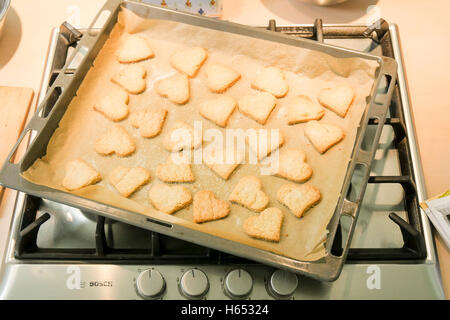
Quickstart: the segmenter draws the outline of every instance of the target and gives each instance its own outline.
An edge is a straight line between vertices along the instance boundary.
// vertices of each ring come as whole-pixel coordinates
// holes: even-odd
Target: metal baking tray
[[[397,64],[394,59],[372,55],[357,51],[343,48],[260,29],[168,9],[132,1],[109,0],[96,16],[88,31],[84,33],[74,51],[56,79],[8,157],[0,172],[0,184],[6,187],[19,190],[31,195],[65,204],[87,212],[101,215],[106,217],[222,251],[324,281],[333,281],[338,278],[346,258],[370,172],[372,162],[396,83]],[[370,94],[367,99],[367,105],[361,120],[351,158],[349,162],[341,192],[334,214],[327,227],[328,235],[325,244],[327,255],[317,261],[301,261],[181,226],[81,197],[74,194],[32,183],[22,177],[21,173],[25,171],[39,158],[45,155],[48,143],[78,88],[117,21],[118,14],[123,6],[142,17],[152,19],[163,19],[285,44],[322,52],[340,58],[349,58],[356,57],[377,62],[376,77]],[[11,161],[18,147],[30,131],[32,140],[24,156],[15,163]],[[349,232],[341,244],[341,238],[337,231],[341,224]],[[101,28],[91,32],[100,17],[108,16]],[[78,69],[70,70],[71,60],[82,57]]]

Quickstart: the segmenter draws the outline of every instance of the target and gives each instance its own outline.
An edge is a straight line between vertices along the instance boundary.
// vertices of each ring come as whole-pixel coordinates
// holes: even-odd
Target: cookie
[[[138,94],[143,92],[146,88],[146,83],[145,78],[147,74],[146,70],[142,66],[133,64],[134,65],[127,66],[123,69],[118,72],[118,73],[111,77],[111,81],[116,84],[120,86],[128,92],[132,94]]]
[[[284,205],[296,216],[300,218],[307,210],[319,202],[321,198],[321,194],[319,190],[312,186],[306,184],[300,185],[286,184],[282,185],[277,194],[277,198],[280,203]]]
[[[278,98],[284,97],[287,93],[289,89],[287,82],[285,79],[284,72],[278,68],[274,67],[266,67],[261,72],[252,83],[253,88],[268,92],[272,94]]]
[[[238,106],[240,112],[249,117],[264,125],[266,123],[269,116],[276,105],[276,99],[271,93],[265,92],[257,92],[252,94],[246,95],[239,99]]]
[[[277,129],[272,129],[268,130],[264,129],[253,129],[247,131],[246,141],[250,148],[252,152],[256,155],[258,160],[261,160],[283,145],[284,143],[284,138],[281,132]]]
[[[86,162],[80,159],[76,159],[67,163],[66,168],[65,175],[62,182],[63,187],[70,191],[78,189],[99,182],[102,178],[100,174]]]
[[[291,180],[295,182],[303,182],[308,180],[312,175],[313,171],[310,165],[306,163],[306,154],[302,150],[298,149],[282,149],[279,154],[278,168],[275,171],[275,175],[281,177]]]
[[[222,153],[220,153],[214,148],[208,146],[208,147],[203,150],[203,160],[204,164],[220,177],[226,181],[230,176],[242,162],[244,159],[245,154],[244,153],[234,149],[229,149],[225,146],[222,151]]]
[[[170,64],[176,69],[180,72],[185,74],[189,77],[194,77],[197,73],[200,68],[207,58],[208,55],[206,49],[199,47],[193,47],[181,50],[174,53],[170,58]]]
[[[341,128],[334,125],[328,124],[323,124],[316,121],[311,121],[306,124],[305,129],[305,134],[318,152],[323,153],[333,146],[338,143],[344,138],[345,134]]]
[[[269,198],[262,190],[262,184],[260,180],[256,177],[252,176],[246,176],[241,178],[230,194],[229,199],[232,202],[237,203],[244,206],[253,211],[259,212],[266,208],[269,202]]]
[[[171,186],[164,184],[156,184],[151,187],[148,194],[151,204],[158,210],[168,214],[171,214],[189,205],[192,201],[192,197],[191,193],[188,189],[184,187],[179,185],[175,185]]]
[[[150,180],[150,172],[146,168],[140,167],[129,168],[124,166],[119,166],[114,169],[109,175],[109,179],[112,185],[118,190],[121,195],[125,197],[129,197],[133,193],[141,186],[147,184]]]
[[[229,96],[222,95],[217,97],[203,101],[204,102],[200,105],[200,109],[199,111],[202,116],[207,119],[212,121],[218,125],[222,127],[226,127],[229,118],[233,112],[236,106],[236,102],[233,98]]]
[[[194,135],[194,128],[190,125],[182,121],[176,121],[172,127],[164,138],[163,142],[163,146],[169,151],[173,152],[180,151],[184,149],[194,149],[198,147],[202,144],[202,138],[198,133]]]
[[[132,113],[130,117],[130,121],[133,127],[139,128],[139,132],[142,137],[147,138],[151,138],[156,136],[160,134],[168,112],[166,109],[142,109]]]
[[[119,156],[127,156],[131,154],[135,151],[136,147],[135,143],[132,138],[124,128],[119,125],[114,125],[105,132],[95,143],[95,151],[102,155],[106,155],[115,154]]]
[[[184,104],[188,102],[190,97],[190,89],[189,80],[187,76],[183,74],[177,74],[160,80],[155,83],[154,87],[156,92],[160,95],[167,98],[174,103],[179,104]]]
[[[120,121],[124,119],[128,116],[129,112],[128,101],[129,103],[129,95],[123,90],[116,87],[109,91],[106,95],[102,97],[94,104],[93,108],[102,114],[109,119],[113,121]]]
[[[245,220],[243,226],[245,233],[252,237],[269,241],[277,242],[280,240],[281,230],[284,218],[284,215],[280,209],[276,208],[268,208],[259,214],[260,215],[250,217]]]
[[[351,87],[345,85],[332,88],[326,88],[321,90],[318,95],[318,101],[325,107],[329,109],[339,115],[340,117],[344,118],[346,115],[355,97],[354,91]]]
[[[170,154],[165,163],[158,164],[156,171],[156,175],[161,181],[168,182],[194,182],[195,178],[191,168],[191,164],[183,162],[179,163],[174,162]]]
[[[227,66],[217,63],[213,63],[215,64],[210,64],[206,66],[206,83],[208,88],[213,92],[218,93],[222,93],[235,84],[241,77],[240,73],[239,73]]]
[[[305,122],[312,120],[319,120],[325,115],[325,110],[320,106],[312,101],[308,96],[302,95],[298,95],[290,100],[288,104],[288,112],[287,116],[289,125]]]
[[[228,202],[220,199],[216,199],[214,193],[208,190],[201,190],[194,195],[193,206],[193,212],[194,222],[199,223],[216,220],[226,217],[230,211],[230,206]]]
[[[137,35],[128,35],[123,42],[120,47],[116,52],[116,56],[117,60],[121,63],[132,63],[142,61],[153,57],[154,53],[148,42],[144,37]]]

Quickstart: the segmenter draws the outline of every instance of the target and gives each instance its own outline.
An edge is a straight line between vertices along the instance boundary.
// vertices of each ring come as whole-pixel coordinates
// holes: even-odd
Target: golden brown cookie
[[[252,87],[260,90],[268,92],[272,94],[278,98],[284,97],[288,93],[289,87],[284,75],[284,72],[280,69],[276,67],[267,67],[262,70],[260,74],[256,77],[252,83]]]
[[[136,128],[139,128],[140,136],[147,138],[151,138],[156,136],[160,134],[166,118],[168,111],[165,109],[142,109],[132,113],[130,117],[131,124]]]
[[[100,174],[86,162],[80,159],[76,159],[67,163],[66,168],[65,174],[64,178],[62,182],[63,187],[71,191],[99,182],[102,179]]]
[[[114,169],[109,175],[109,179],[111,183],[119,192],[123,197],[128,197],[143,185],[148,183],[150,180],[150,172],[146,168],[140,167],[129,168],[124,166],[119,166]]]
[[[226,217],[230,211],[230,206],[228,202],[220,199],[216,199],[214,193],[208,190],[201,190],[194,195],[193,206],[193,212],[194,222],[199,223],[216,220]]]
[[[175,185],[157,184],[152,186],[149,192],[149,199],[153,206],[158,210],[168,214],[171,214],[189,205],[192,201],[192,196],[190,191],[186,188],[179,185]]]
[[[284,218],[284,216],[281,210],[277,208],[268,208],[256,216],[248,217],[244,222],[243,226],[245,233],[254,238],[277,242],[280,240],[281,230],[282,225]]]
[[[183,49],[176,52],[170,57],[170,64],[176,69],[182,73],[186,74],[189,77],[195,77],[198,71],[207,58],[208,54],[204,48],[198,47],[191,47],[189,48]]]
[[[319,190],[312,186],[306,184],[300,185],[289,184],[285,184],[278,190],[277,197],[278,201],[290,209],[291,212],[296,216],[300,218],[307,210],[319,202],[321,198],[321,194]]]
[[[305,129],[305,135],[311,142],[317,151],[321,153],[325,152],[330,148],[341,141],[345,136],[344,131],[340,127],[333,125],[320,123],[316,121],[311,121],[306,124]]]
[[[114,125],[107,130],[95,143],[95,149],[99,154],[104,155],[109,155],[114,153],[119,156],[127,156],[131,154],[135,151],[136,147],[135,142],[125,129],[119,125]]]
[[[231,201],[242,205],[246,207],[251,210],[259,212],[266,208],[269,202],[269,198],[262,190],[262,184],[260,180],[256,177],[252,176],[246,176],[241,178],[230,194],[229,199]]]
[[[332,88],[326,88],[320,91],[318,95],[318,99],[321,104],[325,107],[331,110],[337,114],[341,117],[345,117],[354,99],[355,95],[354,90],[349,86],[344,85]]]

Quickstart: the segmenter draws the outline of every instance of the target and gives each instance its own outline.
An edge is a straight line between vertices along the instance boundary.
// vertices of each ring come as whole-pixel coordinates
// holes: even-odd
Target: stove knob
[[[159,271],[152,269],[148,269],[140,273],[136,281],[136,287],[138,292],[142,297],[146,298],[150,298],[150,299],[159,297],[163,293],[165,289],[165,281],[163,277]]]
[[[207,277],[205,273],[198,269],[192,269],[185,272],[182,276],[180,280],[179,286],[181,291],[184,296],[190,299],[201,299],[207,292],[209,288],[209,282]]]
[[[226,276],[224,282],[224,289],[226,294],[231,298],[241,299],[249,295],[252,290],[253,284],[253,280],[250,274],[245,270],[240,268],[230,271]]]
[[[286,299],[293,295],[298,285],[298,278],[296,274],[283,270],[278,270],[274,271],[270,277],[268,285],[268,290],[271,295],[276,298]]]

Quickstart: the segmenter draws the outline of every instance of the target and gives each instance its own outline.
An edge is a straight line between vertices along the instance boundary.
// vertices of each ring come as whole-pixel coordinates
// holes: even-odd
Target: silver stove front
[[[11,228],[9,244],[1,270],[0,299],[7,299],[178,299],[196,298],[209,299],[327,299],[440,299],[444,298],[431,230],[425,214],[421,211],[427,254],[426,259],[418,261],[379,261],[347,263],[337,281],[329,283],[321,282],[302,276],[287,274],[259,264],[235,265],[142,265],[108,264],[92,261],[57,261],[19,260],[14,257],[14,250],[20,227],[21,213],[25,195],[19,192]],[[394,185],[372,185],[368,184],[352,244],[354,248],[396,248],[402,246],[402,240],[397,226],[386,221],[387,212],[394,212],[405,218],[402,187]],[[55,215],[41,227],[46,229],[38,238],[38,245],[45,247],[89,247],[93,245],[84,234],[92,235],[96,225],[75,209],[67,207],[63,209],[64,214]],[[399,64],[399,84],[410,146],[419,201],[424,200],[425,190],[409,107],[409,101],[402,64],[397,28],[391,24],[390,29],[395,56]],[[371,174],[376,175],[399,175],[398,156],[392,144],[393,129],[385,125]],[[373,48],[369,39],[332,39],[324,41],[346,47],[381,54],[379,48]],[[62,209],[56,204],[44,201],[43,208],[47,211]],[[54,30],[47,61],[53,61],[52,50],[58,31]],[[48,84],[50,63],[47,63],[43,84]],[[40,100],[45,96],[46,85],[42,85]],[[70,233],[71,237],[59,237],[60,232]],[[148,289],[150,282],[152,289]]]

